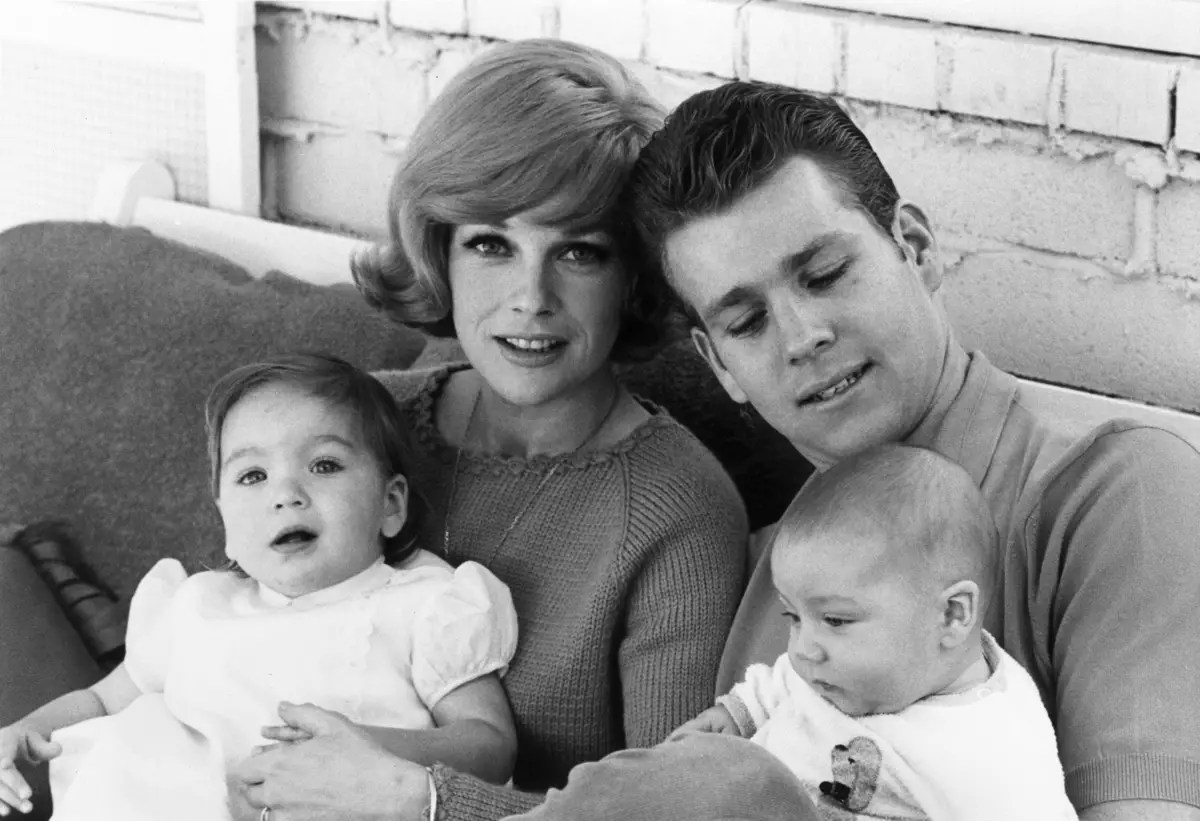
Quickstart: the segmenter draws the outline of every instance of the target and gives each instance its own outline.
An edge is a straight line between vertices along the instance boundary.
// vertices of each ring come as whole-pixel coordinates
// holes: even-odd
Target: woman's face
[[[607,378],[606,365],[620,328],[625,279],[613,238],[605,230],[577,230],[552,227],[537,219],[544,209],[520,213],[498,225],[457,225],[452,232],[448,260],[454,324],[467,358],[493,390],[509,403],[531,407],[566,397],[596,378]]]

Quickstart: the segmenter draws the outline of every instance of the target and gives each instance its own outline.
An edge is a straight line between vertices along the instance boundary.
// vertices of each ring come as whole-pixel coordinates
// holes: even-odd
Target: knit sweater
[[[537,806],[545,789],[563,786],[572,767],[626,747],[651,746],[711,703],[717,665],[743,586],[747,524],[741,499],[719,463],[690,432],[659,408],[650,405],[651,417],[615,446],[597,451],[525,459],[457,451],[436,429],[434,407],[453,368],[379,373],[412,426],[411,482],[429,505],[420,532],[420,544],[457,564],[469,559],[485,565],[510,587],[519,620],[519,646],[504,681],[517,727],[518,751],[512,790],[437,766],[438,819],[496,819]],[[443,550],[449,508],[449,551]]]

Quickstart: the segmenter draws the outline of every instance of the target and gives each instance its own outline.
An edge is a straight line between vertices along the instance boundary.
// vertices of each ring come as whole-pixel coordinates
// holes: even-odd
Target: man
[[[957,344],[936,296],[944,272],[930,223],[919,207],[902,199],[866,139],[834,102],[781,86],[732,83],[685,100],[643,152],[629,189],[641,235],[686,309],[696,346],[734,400],[749,403],[820,470],[869,446],[897,440],[932,448],[962,464],[981,487],[1000,529],[1004,546],[1002,580],[986,626],[1033,675],[1056,726],[1069,795],[1084,819],[1200,819],[1200,636],[1191,615],[1200,579],[1200,455],[1177,436],[1133,423],[1109,423],[1081,437],[1063,434],[1025,409],[1017,381]],[[770,662],[785,649],[787,631],[771,587],[766,561],[758,563],[729,639],[717,691],[731,687],[750,662]]]

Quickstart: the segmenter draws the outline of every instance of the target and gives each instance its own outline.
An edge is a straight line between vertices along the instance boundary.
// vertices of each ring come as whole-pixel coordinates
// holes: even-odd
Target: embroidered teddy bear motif
[[[883,759],[879,746],[870,738],[859,735],[845,744],[835,745],[831,751],[832,780],[820,782],[819,787],[821,794],[818,809],[822,821],[853,821],[860,818],[881,819],[885,821],[927,821],[927,817],[902,787],[899,792],[880,783]],[[875,807],[871,806],[873,800],[878,798]]]

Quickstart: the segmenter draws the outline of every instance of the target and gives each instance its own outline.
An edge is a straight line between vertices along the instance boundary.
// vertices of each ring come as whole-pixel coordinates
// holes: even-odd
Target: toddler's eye
[[[340,463],[332,459],[319,459],[312,465],[312,472],[319,474],[325,474],[334,473],[339,471],[343,468]]]
[[[260,469],[254,468],[242,472],[236,476],[235,483],[239,485],[252,485],[260,482],[266,480],[266,472]]]

